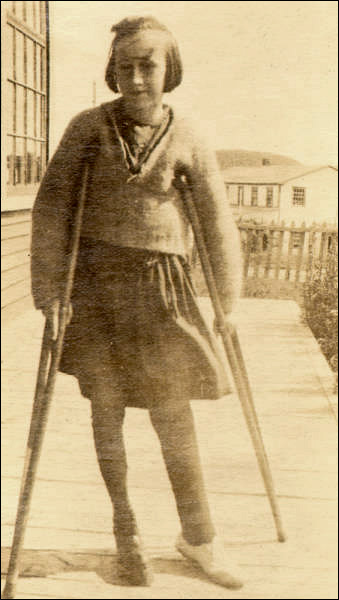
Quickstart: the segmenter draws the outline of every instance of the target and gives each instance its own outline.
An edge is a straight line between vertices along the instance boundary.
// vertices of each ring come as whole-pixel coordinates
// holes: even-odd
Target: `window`
[[[305,206],[305,188],[301,187],[293,187],[293,194],[292,198],[293,206]]]
[[[269,208],[273,207],[273,187],[267,187],[266,190],[266,207],[270,207]]]
[[[251,189],[251,206],[258,206],[258,187],[256,186],[252,186]]]
[[[27,193],[40,182],[46,164],[47,148],[47,71],[46,48],[47,41],[46,22],[46,8],[47,2],[33,1],[7,2],[6,27],[6,60],[5,64],[6,80],[6,115],[4,128],[6,136],[6,178],[8,195]]]
[[[238,193],[237,197],[238,203],[237,201],[238,206],[243,206],[244,202],[244,186],[238,186]]]
[[[298,232],[293,232],[292,235],[292,243],[294,248],[298,248],[301,246],[302,240],[302,234]]]

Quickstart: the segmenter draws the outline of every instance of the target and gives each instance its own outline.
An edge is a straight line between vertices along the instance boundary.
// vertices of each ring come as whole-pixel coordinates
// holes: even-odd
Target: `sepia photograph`
[[[338,58],[337,1],[212,0],[5,1],[1,1],[1,321],[2,327],[1,400],[1,599],[333,599],[338,598],[338,443]]]

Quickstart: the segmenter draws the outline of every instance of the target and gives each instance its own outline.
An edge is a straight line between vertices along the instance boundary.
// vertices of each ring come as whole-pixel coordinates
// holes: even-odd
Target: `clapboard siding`
[[[15,239],[21,236],[25,236],[29,235],[30,225],[30,219],[25,221],[21,221],[16,223],[7,223],[1,227],[1,240]]]
[[[3,213],[1,216],[1,309],[2,315],[13,314],[20,310],[30,296],[30,263],[29,265],[30,245],[31,217],[29,210],[10,213]]]

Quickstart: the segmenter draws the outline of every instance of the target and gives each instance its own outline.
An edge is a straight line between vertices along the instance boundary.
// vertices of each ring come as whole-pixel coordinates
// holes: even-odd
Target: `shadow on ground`
[[[59,550],[34,550],[26,549],[22,551],[20,562],[20,577],[36,578],[43,578],[71,572],[94,572],[106,583],[112,585],[123,585],[117,576],[116,561],[116,554],[107,552],[98,552],[87,550],[78,553]],[[178,558],[174,557],[152,557],[149,562],[155,574],[166,574],[208,581],[207,577],[187,561],[183,559]],[[1,547],[1,575],[6,577],[11,549],[7,547]]]

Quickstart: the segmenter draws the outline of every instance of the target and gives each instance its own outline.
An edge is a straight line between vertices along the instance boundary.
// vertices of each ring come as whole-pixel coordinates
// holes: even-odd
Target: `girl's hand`
[[[224,329],[232,336],[235,332],[236,328],[236,324],[230,314],[226,314],[228,315],[224,315],[223,328]],[[214,321],[214,331],[217,336],[221,333],[221,329],[216,319]]]
[[[43,309],[43,313],[50,322],[52,327],[52,339],[54,342],[57,338],[59,328],[60,306],[60,300],[55,298],[52,302]],[[72,319],[73,311],[72,306],[70,303],[67,316],[67,320],[66,324],[68,325]]]

